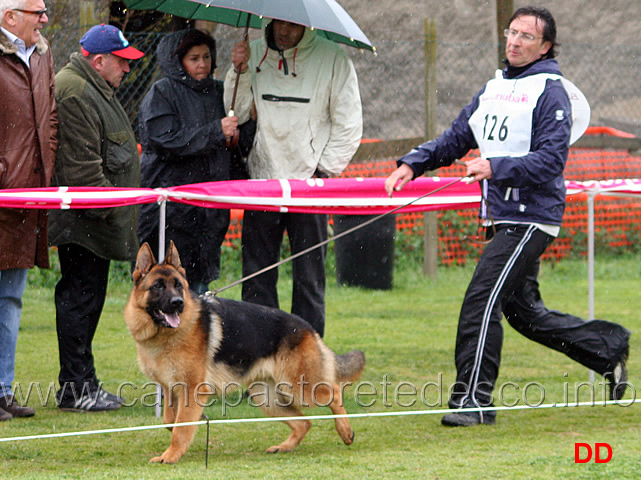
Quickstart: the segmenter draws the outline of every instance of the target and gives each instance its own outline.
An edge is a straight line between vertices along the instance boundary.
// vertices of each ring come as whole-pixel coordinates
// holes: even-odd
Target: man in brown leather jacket
[[[57,144],[56,136],[57,126],[54,92],[54,63],[48,44],[39,31],[48,21],[44,0],[0,0],[0,189],[40,187],[49,186],[53,171]],[[49,268],[47,241],[47,210],[23,209],[0,209],[0,421],[35,415],[35,409],[18,405],[13,396],[12,385],[14,378],[15,356],[22,304],[28,269],[36,265],[43,268]]]

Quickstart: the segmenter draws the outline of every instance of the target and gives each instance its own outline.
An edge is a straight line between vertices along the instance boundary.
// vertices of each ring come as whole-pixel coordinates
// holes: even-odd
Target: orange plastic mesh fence
[[[639,244],[641,233],[641,199],[597,196],[595,200],[595,237],[596,249],[620,252]],[[565,179],[578,181],[629,178],[641,178],[641,156],[633,155],[626,150],[611,150],[572,148],[565,170]],[[477,209],[466,209],[453,211],[437,212],[439,238],[438,251],[440,263],[444,265],[460,265],[478,257],[483,247],[463,240],[464,235],[477,233]],[[560,260],[571,253],[585,255],[587,250],[587,204],[585,194],[568,197],[561,233],[544,254],[543,259]],[[397,165],[394,160],[352,164],[344,170],[343,177],[387,177]],[[397,215],[397,230],[414,235],[423,235],[423,213],[410,213]],[[234,245],[234,240],[240,238],[243,211],[232,210],[232,220],[224,243],[229,246]],[[450,177],[464,176],[466,170],[461,166],[454,166],[438,171],[442,175]],[[468,160],[478,155],[478,151],[472,151],[463,160]]]

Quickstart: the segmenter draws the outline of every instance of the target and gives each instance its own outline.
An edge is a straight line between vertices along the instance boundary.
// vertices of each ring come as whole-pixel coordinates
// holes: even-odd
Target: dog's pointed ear
[[[137,256],[135,268],[134,272],[132,273],[132,277],[135,283],[137,282],[149,272],[153,266],[157,263],[150,246],[146,241],[140,248]]]
[[[166,257],[163,263],[171,265],[177,269],[181,269],[182,267],[178,251],[173,241],[174,240],[170,240],[170,244],[167,253]]]

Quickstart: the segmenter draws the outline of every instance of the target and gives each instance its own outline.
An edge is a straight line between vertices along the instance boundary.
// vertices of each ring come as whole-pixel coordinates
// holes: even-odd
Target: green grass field
[[[641,407],[604,405],[601,378],[596,377],[594,406],[500,411],[496,425],[451,430],[440,425],[441,414],[371,417],[351,419],[357,438],[352,446],[343,445],[330,420],[317,420],[301,445],[293,453],[266,455],[264,449],[283,440],[289,429],[278,422],[211,425],[207,450],[207,427],[200,426],[190,450],[177,465],[148,464],[148,459],[161,453],[169,444],[170,432],[161,429],[0,443],[1,478],[103,478],[108,479],[281,478],[522,479],[576,478],[581,479],[636,479],[641,468]],[[447,387],[455,380],[453,353],[459,307],[473,267],[441,268],[437,280],[423,278],[420,264],[406,260],[398,262],[392,291],[376,291],[336,286],[331,260],[328,267],[326,343],[339,354],[355,347],[366,352],[367,364],[357,398],[353,388],[347,390],[346,408],[349,413],[398,412],[440,410],[447,407]],[[122,385],[125,398],[136,405],[108,413],[80,414],[59,412],[53,399],[58,370],[52,276],[34,271],[27,291],[18,348],[16,379],[25,391],[30,384],[52,389],[47,403],[33,390],[28,403],[38,409],[35,417],[0,423],[0,438],[161,424],[150,406],[154,391],[137,367],[134,343],[127,331],[121,314],[129,291],[125,267],[116,272],[94,344],[98,376],[112,392]],[[590,402],[590,386],[575,387],[588,381],[590,372],[562,355],[528,341],[506,325],[499,385],[504,385],[504,404]],[[631,384],[641,385],[639,346],[641,270],[638,256],[596,257],[596,317],[620,322],[633,331],[629,367]],[[539,282],[548,307],[587,316],[587,264],[581,260],[570,260],[544,265]],[[614,454],[608,463],[574,464],[576,443],[609,443]],[[220,402],[206,409],[209,418],[262,418],[261,411],[244,404],[223,411]],[[228,250],[224,277],[211,287],[218,287],[235,278],[239,271],[236,258]],[[281,286],[282,308],[288,309],[289,283],[284,277]],[[241,288],[233,287],[222,295],[238,299]],[[315,408],[309,414],[330,414],[329,409]],[[626,400],[637,399],[637,391],[628,390]],[[205,468],[205,451],[209,451],[209,468]],[[425,403],[420,391],[425,387]]]

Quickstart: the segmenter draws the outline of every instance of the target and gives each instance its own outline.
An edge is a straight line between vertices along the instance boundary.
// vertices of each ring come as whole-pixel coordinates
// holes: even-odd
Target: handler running
[[[487,205],[496,224],[496,234],[484,249],[467,290],[460,313],[455,354],[457,381],[452,391],[448,406],[458,411],[443,416],[442,424],[448,426],[464,426],[495,423],[496,411],[477,412],[464,409],[492,406],[492,393],[498,375],[503,336],[501,317],[502,312],[511,326],[528,338],[560,352],[602,375],[609,383],[610,399],[621,399],[627,386],[626,364],[630,332],[618,324],[600,320],[585,321],[575,316],[547,309],[540,295],[537,278],[542,254],[558,234],[565,206],[566,191],[563,174],[570,143],[581,135],[588,123],[585,118],[572,118],[572,106],[566,89],[577,89],[562,77],[555,57],[556,29],[554,18],[546,8],[524,7],[515,11],[506,30],[506,68],[486,84],[441,136],[414,149],[398,161],[398,167],[386,180],[385,187],[389,196],[426,171],[449,165],[472,149],[479,148],[482,156],[467,162],[467,175],[480,184],[487,200],[481,206],[481,217],[487,218]]]

